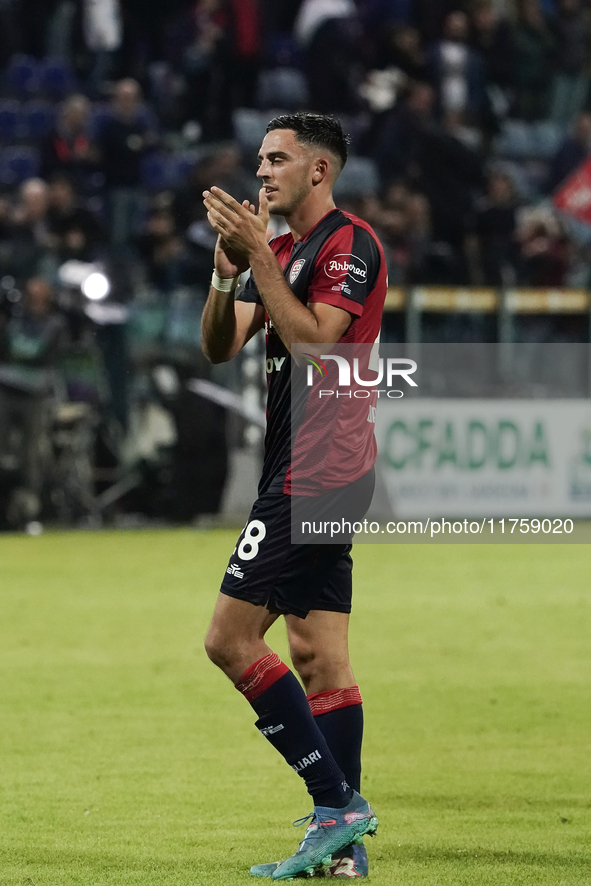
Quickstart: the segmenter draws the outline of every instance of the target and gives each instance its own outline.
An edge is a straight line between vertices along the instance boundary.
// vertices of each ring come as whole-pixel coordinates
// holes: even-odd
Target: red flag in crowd
[[[552,198],[554,206],[565,213],[579,220],[591,225],[591,155],[566,180],[556,192]]]

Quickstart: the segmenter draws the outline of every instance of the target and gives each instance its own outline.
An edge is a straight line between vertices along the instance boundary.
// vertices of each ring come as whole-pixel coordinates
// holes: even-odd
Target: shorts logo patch
[[[233,563],[228,566],[226,571],[228,574],[240,579],[244,578],[244,573],[241,569],[239,565]]]
[[[305,263],[306,259],[301,259],[293,263],[291,268],[290,273],[289,279],[290,285],[294,283],[303,267]]]
[[[365,262],[357,256],[345,254],[340,254],[335,256],[324,265],[324,271],[327,276],[332,279],[337,279],[345,273],[357,283],[365,283],[367,280],[367,266]]]

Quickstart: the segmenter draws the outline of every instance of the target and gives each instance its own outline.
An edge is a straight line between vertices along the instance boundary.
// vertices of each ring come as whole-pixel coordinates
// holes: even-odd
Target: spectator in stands
[[[418,30],[410,25],[397,25],[386,28],[383,42],[378,32],[377,39],[379,43],[376,65],[377,68],[396,68],[401,71],[412,80],[426,81],[428,76],[426,58],[421,42]]]
[[[352,201],[346,211],[349,211],[366,221],[376,229],[379,227],[381,211],[383,207],[382,203],[376,194],[367,194]],[[343,200],[339,200],[339,207],[343,204]]]
[[[174,214],[179,230],[184,237],[183,282],[195,286],[207,294],[211,273],[211,264],[216,239],[215,235],[207,221],[202,198],[203,191],[214,184],[241,200],[247,198],[253,202],[257,202],[258,186],[255,176],[247,174],[242,166],[240,151],[236,145],[230,142],[220,145],[215,151],[209,152],[195,165],[185,185],[179,189],[174,198]]]
[[[489,286],[506,286],[515,284],[517,260],[518,260],[516,234],[518,201],[512,179],[503,171],[493,171],[488,175],[486,195],[477,204],[475,215],[475,240],[471,241],[472,252],[477,265],[474,274],[475,282]]]
[[[545,193],[549,194],[556,190],[563,181],[572,173],[588,158],[591,151],[591,112],[584,112],[578,116],[570,134],[564,139],[551,159],[545,189]]]
[[[229,82],[230,101],[231,109],[235,107],[254,107],[260,69],[262,61],[263,39],[262,15],[259,0],[230,0],[229,5],[232,43],[225,67]]]
[[[517,234],[519,245],[518,284],[524,286],[544,288],[564,286],[569,267],[571,252],[569,242],[556,217],[543,208],[523,210],[520,217]]]
[[[404,178],[427,196],[431,209],[434,239],[447,241],[457,255],[463,255],[464,240],[473,203],[473,191],[482,186],[482,170],[480,157],[437,124],[433,116],[434,93],[427,84],[416,84],[410,90],[406,99],[385,117],[376,137],[374,153],[384,184],[393,178]]]
[[[9,274],[21,281],[32,273],[50,276],[55,272],[55,264],[51,257],[49,250],[50,244],[47,218],[48,206],[48,186],[42,179],[33,178],[26,181],[21,186],[16,204],[11,214],[4,252],[4,273]]]
[[[389,184],[385,191],[383,198],[383,205],[385,209],[406,209],[410,195],[409,188],[404,180],[392,180]]]
[[[61,104],[56,125],[43,146],[41,154],[41,164],[42,174],[46,179],[57,172],[65,173],[75,182],[77,187],[86,193],[92,188],[91,179],[96,172],[99,156],[97,146],[90,131],[90,120],[91,104],[84,95],[72,95]]]
[[[194,287],[202,294],[204,302],[207,295],[211,274],[211,262],[213,258],[216,240],[215,236],[211,236],[212,230],[207,220],[206,213],[196,207],[194,220],[184,233],[185,249],[185,257],[183,277],[185,283]]]
[[[143,79],[150,64],[162,60],[165,56],[165,45],[170,24],[179,13],[182,8],[188,5],[186,0],[120,0],[122,15],[125,23],[122,59],[125,73]]]
[[[434,85],[441,116],[445,118],[449,114],[460,114],[462,118],[468,122],[477,123],[482,119],[486,100],[483,62],[478,52],[471,48],[468,43],[469,31],[469,19],[462,11],[454,11],[445,18],[442,39],[430,46],[428,54],[428,64],[431,81]]]
[[[119,0],[83,0],[83,35],[91,61],[88,85],[93,95],[97,97],[101,96],[104,83],[110,76],[115,55],[121,46],[123,33],[121,13]]]
[[[406,209],[409,193],[404,181],[392,181],[386,190],[383,200],[372,194],[367,194],[361,197],[338,200],[340,207],[365,220],[372,226],[384,248],[388,270],[390,285],[404,285],[407,280],[407,269],[409,261],[408,232]]]
[[[407,93],[395,107],[382,118],[369,151],[377,163],[384,186],[393,179],[414,180],[420,175],[420,158],[424,154],[429,135],[435,124],[434,117],[435,94],[427,83],[418,83],[411,86]]]
[[[196,287],[207,294],[211,273],[211,265],[216,238],[206,218],[203,205],[203,190],[215,185],[236,196],[238,200],[248,199],[256,203],[258,199],[258,184],[255,176],[247,174],[242,165],[240,152],[237,146],[231,142],[222,144],[214,151],[208,153],[195,165],[187,182],[176,194],[174,200],[174,214],[178,227],[184,238],[183,265],[183,282]]]
[[[512,31],[514,54],[513,79],[516,95],[514,111],[517,116],[529,121],[546,117],[549,109],[549,93],[548,88],[551,77],[551,60],[554,41],[541,10],[538,0],[518,0],[518,16]]]
[[[53,390],[53,370],[58,367],[61,354],[67,340],[67,331],[65,317],[55,307],[53,289],[43,276],[33,276],[26,281],[22,302],[13,310],[5,330],[6,348],[4,358],[13,365],[15,374],[19,380],[3,404],[3,417],[19,444],[11,447],[18,461],[19,485],[27,490],[31,502],[27,509],[35,516],[40,512],[42,493],[47,476],[52,450],[48,434],[49,428],[46,396]]]
[[[183,263],[183,240],[177,233],[174,215],[168,206],[155,206],[148,215],[142,233],[138,239],[138,251],[144,261],[150,285],[164,296],[170,293],[182,283]]]
[[[409,194],[406,209],[410,250],[410,261],[407,274],[407,283],[414,285],[457,285],[458,281],[465,279],[465,260],[461,252],[449,243],[434,237],[430,206],[427,197],[420,193]]]
[[[8,322],[6,333],[8,349],[8,358],[10,362],[37,368],[49,368],[55,365],[65,341],[66,331],[66,323],[64,317],[55,307],[53,289],[44,277],[33,277],[28,280],[25,286],[22,310],[14,314]]]
[[[583,10],[580,0],[559,0],[557,14],[551,22],[552,29],[555,39],[553,62],[552,93],[550,111],[550,118],[558,124],[569,125],[585,105],[589,91],[589,51],[591,47],[590,34],[589,9]]]
[[[471,151],[475,152],[479,152],[482,146],[483,140],[483,129],[474,125],[468,125],[465,117],[465,113],[459,110],[453,111],[446,112],[442,122],[444,131]]]
[[[60,263],[72,259],[90,262],[100,257],[100,251],[104,243],[104,236],[96,217],[87,209],[79,203],[75,190],[70,180],[62,174],[58,173],[50,179],[48,196],[49,206],[47,221],[50,247],[55,252]]]
[[[215,151],[207,152],[192,169],[189,178],[175,194],[174,209],[180,229],[184,231],[197,219],[202,219],[203,190],[214,185],[236,196],[238,200],[248,199],[254,202],[258,196],[258,184],[255,176],[247,174],[243,169],[241,153],[237,145],[232,142],[219,144]]]
[[[500,16],[492,0],[481,0],[473,10],[471,18],[472,33],[471,38],[472,45],[477,49],[484,62],[487,83],[496,85],[504,89],[510,89],[512,82],[512,32],[509,22]]]
[[[321,113],[353,113],[357,108],[356,87],[361,78],[359,63],[361,52],[360,30],[355,3],[351,0],[304,0],[299,11],[294,30],[296,39],[305,53],[305,69],[308,81],[311,109]]]
[[[505,116],[511,104],[513,83],[512,79],[514,54],[512,29],[508,21],[500,16],[491,0],[483,0],[474,8],[471,19],[472,31],[471,39],[472,45],[480,54],[484,65],[484,76],[493,109],[497,116]]]
[[[111,104],[111,115],[104,123],[99,139],[102,170],[104,174],[107,193],[111,243],[116,251],[125,250],[130,241],[138,232],[143,201],[141,170],[142,159],[157,143],[156,124],[148,109],[142,104],[140,86],[135,80],[128,78],[118,82],[115,87]]]
[[[411,246],[409,235],[406,208],[401,206],[384,209],[380,214],[378,230],[385,254],[388,271],[388,278],[390,285],[403,285],[407,283],[409,278],[409,267],[411,263]]]
[[[223,0],[198,0],[191,4],[178,21],[173,31],[169,53],[175,66],[183,73],[186,82],[185,119],[197,121],[202,125],[204,141],[231,137],[231,107],[222,87],[227,83],[226,63],[230,53],[230,19]]]

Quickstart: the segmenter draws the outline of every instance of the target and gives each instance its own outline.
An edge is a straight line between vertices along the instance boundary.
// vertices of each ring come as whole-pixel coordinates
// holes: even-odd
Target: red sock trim
[[[358,685],[344,689],[330,690],[307,696],[310,708],[313,716],[318,716],[336,710],[350,706],[362,704],[362,699]]]
[[[287,673],[289,669],[274,652],[258,660],[243,673],[235,685],[237,690],[241,692],[249,702],[253,701],[274,683]]]

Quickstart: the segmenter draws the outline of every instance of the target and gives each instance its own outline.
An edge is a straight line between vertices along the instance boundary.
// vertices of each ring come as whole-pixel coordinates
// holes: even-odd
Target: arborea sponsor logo
[[[324,270],[327,276],[333,279],[341,278],[345,273],[355,281],[359,283],[365,283],[367,280],[367,266],[365,262],[357,256],[348,254],[340,254],[335,256],[324,265]]]

